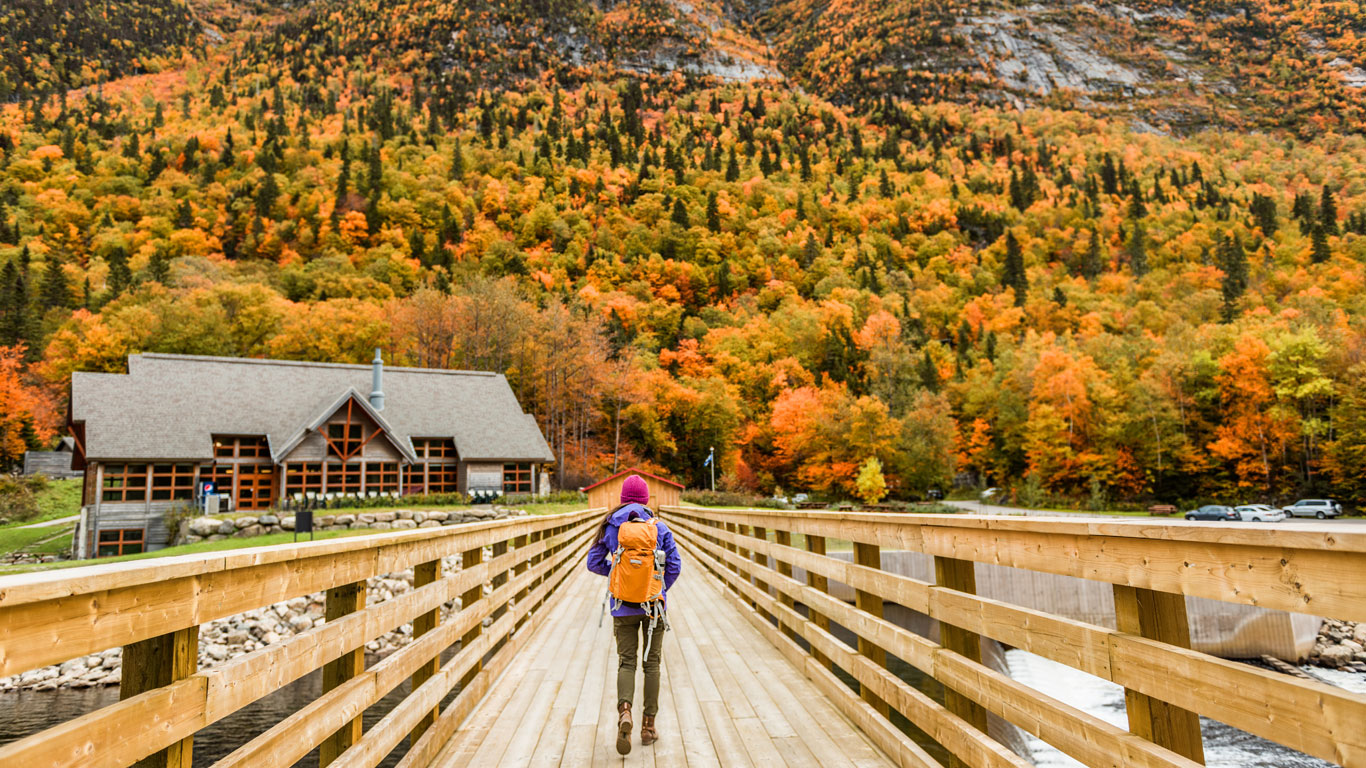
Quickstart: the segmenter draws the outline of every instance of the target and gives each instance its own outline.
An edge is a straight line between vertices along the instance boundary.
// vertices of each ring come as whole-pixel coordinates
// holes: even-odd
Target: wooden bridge
[[[661,741],[621,759],[613,750],[614,655],[608,622],[598,623],[603,582],[583,569],[584,554],[603,510],[0,577],[0,676],[124,647],[120,701],[0,748],[0,766],[146,766],[191,768],[196,733],[315,670],[322,669],[323,694],[214,763],[215,768],[306,765],[359,766],[560,766],[623,764],[658,766],[1027,766],[1032,763],[992,737],[1003,721],[1035,735],[1088,766],[1193,766],[1203,763],[1199,715],[1343,766],[1366,767],[1366,696],[1190,651],[1184,595],[1366,622],[1366,535],[1331,526],[1194,524],[920,515],[708,510],[670,507],[662,511],[684,549],[684,573],[670,600],[673,629],[665,638]],[[991,563],[1112,583],[1118,630],[1088,624],[976,596],[974,563]],[[1038,654],[1124,687],[1129,728],[1116,727],[1014,680],[981,661],[981,637]],[[196,670],[199,624],[325,590],[326,623],[206,670]],[[934,584],[880,570],[883,550],[919,551],[935,557]],[[413,569],[415,590],[367,607],[366,579]],[[891,602],[941,621],[940,642],[932,642],[883,618]],[[409,623],[414,641],[367,667],[365,643]],[[927,695],[888,668],[896,658],[942,684],[943,696]],[[361,714],[395,690],[405,696],[366,729]],[[836,581],[854,589],[853,605],[829,594]],[[459,599],[459,608],[442,621],[440,608]],[[852,548],[852,562],[829,553]]]

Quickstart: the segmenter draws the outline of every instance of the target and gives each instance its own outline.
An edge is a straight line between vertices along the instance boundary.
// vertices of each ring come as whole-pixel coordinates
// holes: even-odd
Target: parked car
[[[1222,505],[1206,505],[1197,509],[1189,511],[1185,514],[1185,519],[1192,520],[1237,521],[1241,519],[1238,513],[1233,508]]]
[[[1236,507],[1235,511],[1239,513],[1241,520],[1255,522],[1277,522],[1285,520],[1287,516],[1283,510],[1263,504],[1249,504]]]
[[[1314,517],[1321,519],[1342,515],[1341,505],[1331,499],[1301,499],[1294,504],[1284,508],[1284,512],[1289,516],[1296,517]]]

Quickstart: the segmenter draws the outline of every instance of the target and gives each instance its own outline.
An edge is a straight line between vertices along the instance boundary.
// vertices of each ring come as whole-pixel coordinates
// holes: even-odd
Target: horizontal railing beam
[[[1366,533],[1343,527],[1297,526],[1249,527],[1173,522],[1070,520],[990,516],[705,510],[706,519],[726,524],[743,524],[876,545],[886,550],[904,550],[1199,597],[1353,621],[1366,621],[1366,579],[1358,578],[1366,569]],[[672,514],[699,514],[697,508],[669,507],[663,511]]]
[[[1366,766],[1366,712],[1366,697],[1321,682],[1294,678],[1142,637],[970,594],[771,542],[749,540],[745,543],[778,560],[785,560],[812,573],[869,592],[940,621],[1050,659],[1300,751],[1341,765]],[[677,527],[679,519],[723,543],[733,536],[722,529],[706,526],[692,509],[681,515],[673,509],[667,515]]]
[[[565,530],[472,567],[451,573],[435,582],[298,634],[281,642],[229,660],[216,667],[138,695],[12,743],[0,748],[0,764],[60,766],[91,768],[126,766],[180,740],[379,636],[490,581],[494,575],[534,562],[515,582],[524,588],[548,573],[550,567],[564,564],[567,553],[546,561],[546,553],[580,543],[600,514],[596,510],[567,515],[530,518],[538,532],[565,526]],[[455,627],[479,623],[485,616],[472,614],[454,617]],[[505,526],[505,535],[516,538],[516,532],[526,525]],[[445,647],[429,641],[431,659]],[[498,596],[511,597],[515,591],[503,589]],[[483,541],[488,533],[482,532],[473,541]],[[455,539],[462,548],[467,540]]]

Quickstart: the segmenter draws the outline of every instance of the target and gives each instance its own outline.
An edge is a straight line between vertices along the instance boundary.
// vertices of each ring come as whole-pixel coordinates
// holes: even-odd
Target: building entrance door
[[[245,464],[238,466],[237,491],[237,509],[242,510],[263,510],[271,507],[276,497],[276,480],[277,474],[273,465],[267,464]]]

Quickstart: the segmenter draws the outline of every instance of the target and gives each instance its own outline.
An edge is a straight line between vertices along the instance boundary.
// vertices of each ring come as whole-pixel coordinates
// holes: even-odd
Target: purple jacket
[[[611,556],[618,546],[618,530],[621,524],[633,519],[649,519],[653,516],[647,507],[631,502],[612,513],[602,537],[591,546],[587,558],[587,570],[604,577],[609,576],[611,568]],[[667,553],[664,571],[664,596],[667,610],[667,591],[681,574],[681,561],[673,537],[663,520],[657,523],[658,537],[657,547]],[[644,615],[644,611],[636,603],[623,603],[618,607],[613,607],[611,612],[614,617]]]

